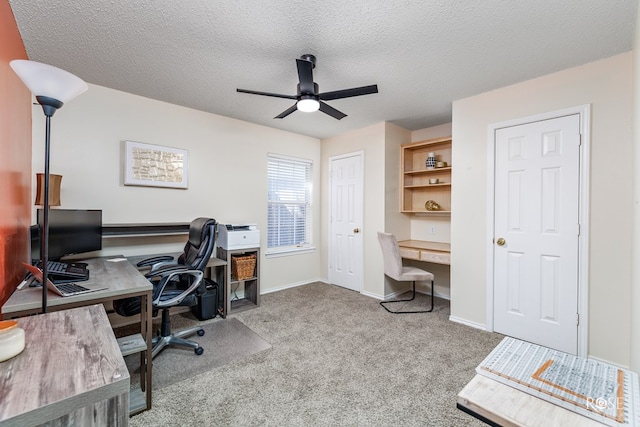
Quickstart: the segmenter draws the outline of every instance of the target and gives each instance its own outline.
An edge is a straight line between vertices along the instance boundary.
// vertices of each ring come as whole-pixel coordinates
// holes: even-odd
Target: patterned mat
[[[624,426],[640,426],[640,393],[637,373],[599,361],[579,357],[512,338],[506,337],[485,359],[476,369],[478,373],[562,407],[613,427]]]

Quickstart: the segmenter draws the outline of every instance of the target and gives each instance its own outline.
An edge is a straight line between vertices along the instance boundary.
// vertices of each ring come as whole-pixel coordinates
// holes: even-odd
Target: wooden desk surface
[[[435,242],[418,240],[404,240],[398,242],[399,247],[402,258],[410,259],[441,264],[450,264],[450,243]]]
[[[504,427],[596,427],[602,427],[603,424],[519,390],[478,374],[468,383],[458,395],[457,402],[459,406]]]
[[[59,310],[61,306],[68,307],[81,306],[96,302],[103,302],[124,297],[140,295],[152,289],[152,284],[129,262],[124,257],[118,256],[112,257],[96,258],[81,261],[87,263],[90,274],[89,280],[77,283],[90,289],[107,288],[99,291],[68,297],[61,297],[51,292],[47,293],[47,306]],[[38,287],[26,287],[21,290],[16,290],[5,303],[2,307],[2,316],[8,318],[14,313],[40,312],[42,304],[42,289]]]
[[[0,424],[21,426],[42,424],[72,414],[75,425],[107,425],[107,420],[111,420],[111,425],[126,425],[128,421],[128,395],[131,379],[102,304],[84,307],[21,318],[16,321],[25,332],[25,348],[22,353],[0,364],[0,388],[2,397],[0,407]]]
[[[404,240],[398,242],[399,246],[403,247],[414,248],[424,250],[436,251],[441,252],[450,252],[450,244],[448,243],[437,242],[418,240]]]
[[[157,256],[166,255],[171,255],[176,259],[183,252],[176,252],[174,253],[155,254],[147,255],[143,255],[131,256],[127,257],[130,263],[134,265],[139,262],[143,260]],[[207,267],[214,267],[226,265],[227,261],[212,256],[207,263]]]

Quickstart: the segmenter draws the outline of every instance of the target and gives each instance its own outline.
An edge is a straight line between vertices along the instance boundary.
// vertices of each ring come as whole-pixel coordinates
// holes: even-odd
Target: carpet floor
[[[202,327],[205,332],[204,336],[195,335],[186,338],[198,342],[205,350],[202,355],[196,356],[193,349],[176,346],[167,346],[153,359],[153,385],[152,390],[158,390],[176,382],[182,381],[225,364],[265,350],[271,347],[269,343],[264,340],[236,318],[231,318],[224,320],[219,318],[216,322],[205,324]],[[131,373],[138,374],[136,378],[132,378],[132,383],[139,383],[139,376],[140,358],[136,353],[124,358]]]
[[[438,298],[433,313],[395,315],[386,312],[376,300],[339,287],[322,283],[315,283],[264,295],[260,307],[212,321],[225,323],[237,318],[272,347],[220,365],[213,365],[195,375],[154,390],[151,409],[130,418],[131,427],[148,426],[392,426],[481,426],[485,425],[456,408],[456,395],[475,374],[475,368],[502,339],[501,335],[482,331],[449,321],[449,302]],[[171,321],[178,329],[196,320],[186,313]],[[419,295],[414,303],[425,305],[427,296]],[[154,378],[160,367],[154,363]],[[200,357],[190,353],[191,360]]]

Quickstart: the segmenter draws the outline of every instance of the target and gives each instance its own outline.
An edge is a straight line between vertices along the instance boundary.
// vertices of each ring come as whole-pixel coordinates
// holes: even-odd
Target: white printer
[[[218,224],[218,231],[217,246],[227,250],[258,248],[260,247],[260,231],[257,229],[255,224]]]

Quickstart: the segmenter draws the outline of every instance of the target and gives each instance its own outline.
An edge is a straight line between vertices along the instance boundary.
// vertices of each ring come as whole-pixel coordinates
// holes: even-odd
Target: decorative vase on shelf
[[[429,152],[426,161],[426,169],[434,169],[436,166],[437,161],[435,155],[435,153],[431,152]]]

